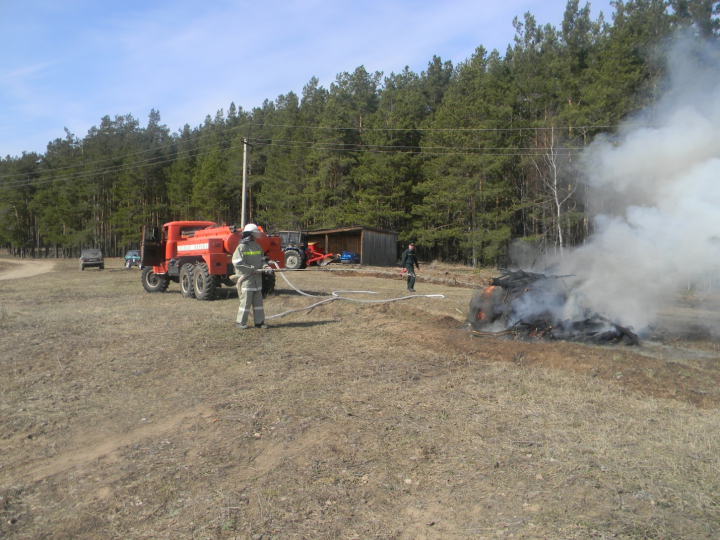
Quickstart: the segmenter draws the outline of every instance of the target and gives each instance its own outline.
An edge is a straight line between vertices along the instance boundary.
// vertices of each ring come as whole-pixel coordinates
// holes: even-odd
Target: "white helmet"
[[[249,223],[244,227],[243,232],[250,232],[254,233],[259,232],[259,231],[258,227],[254,224],[253,223]]]

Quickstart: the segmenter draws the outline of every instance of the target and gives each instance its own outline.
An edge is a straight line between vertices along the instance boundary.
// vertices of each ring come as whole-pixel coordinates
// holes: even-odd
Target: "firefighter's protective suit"
[[[254,240],[252,234],[245,235],[245,232],[233,255],[232,260],[236,274],[241,275],[237,285],[240,299],[237,321],[238,326],[246,327],[251,307],[253,308],[253,317],[256,328],[264,325],[265,318],[263,304],[262,289],[263,255],[261,246]]]

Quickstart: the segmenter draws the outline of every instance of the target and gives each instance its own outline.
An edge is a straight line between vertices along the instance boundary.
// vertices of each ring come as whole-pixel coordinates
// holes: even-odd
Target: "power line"
[[[210,154],[216,150],[210,150],[198,153],[191,156],[175,157],[169,159],[147,163],[144,161],[132,163],[114,168],[108,168],[95,171],[85,172],[73,175],[68,175],[43,179],[31,179],[10,183],[2,184],[2,187],[19,187],[32,184],[33,186],[44,185],[63,180],[75,180],[88,177],[92,177],[134,170],[150,165],[172,163],[180,160],[187,159]],[[224,151],[239,148],[238,146],[233,146],[220,151]]]
[[[232,142],[236,139],[228,139],[214,143],[197,147],[187,152],[193,152],[192,155],[184,156],[179,156],[169,159],[158,161],[158,158],[154,157],[139,161],[107,167],[91,171],[83,171],[65,175],[55,176],[48,181],[83,178],[82,177],[114,173],[132,169],[137,167],[127,167],[134,165],[152,165],[166,163],[189,158],[193,158],[200,155],[205,155],[212,152],[195,152],[198,150],[213,148],[230,143],[230,146],[224,150],[238,148],[238,146],[232,146]],[[30,183],[34,180],[32,179],[13,182],[9,182],[1,185],[7,187],[12,187],[16,185],[22,185]],[[64,170],[84,166],[88,164],[70,166],[60,169],[47,169],[34,174],[41,174],[58,170]],[[28,176],[29,172],[24,174],[9,175],[7,176]],[[36,186],[47,182],[44,181],[39,183],[35,182]],[[118,157],[100,161],[109,161]]]
[[[292,125],[246,123],[235,127],[216,131],[210,134],[216,135],[252,126],[318,130],[357,131],[407,131],[430,132],[511,132],[562,129],[607,129],[619,127],[619,125],[573,126],[532,127],[516,128],[364,128],[360,130],[355,127],[296,126]],[[201,133],[196,137],[187,140],[177,139],[172,142],[149,149],[127,154],[84,163],[80,165],[70,165],[65,167],[44,169],[38,173],[44,173],[68,170],[81,166],[95,165],[119,159],[140,155],[175,146],[185,142],[192,142],[201,139],[209,134]],[[227,139],[208,145],[201,146],[193,150],[219,146],[235,139]],[[26,176],[33,173],[13,173],[0,176],[0,179]],[[379,146],[390,148],[414,148],[408,147],[385,145],[362,145],[366,147]],[[118,165],[104,169],[100,169],[93,174],[100,174],[107,169],[110,173]],[[303,143],[316,145],[318,141],[300,141]],[[141,162],[150,163],[156,158],[152,157]],[[458,150],[463,148],[449,147],[433,147],[437,148],[453,148]],[[486,150],[500,150],[503,148],[486,148]],[[475,148],[464,148],[468,150],[478,150]],[[63,179],[67,177],[61,176],[57,179]],[[343,150],[352,151],[351,149],[343,148]],[[22,182],[17,185],[21,185],[28,182]],[[259,142],[265,141],[255,138]],[[297,142],[295,141],[283,141],[287,142]],[[168,162],[165,159],[162,163]]]
[[[522,131],[555,130],[611,129],[621,127],[621,124],[613,125],[579,126],[560,126],[538,127],[506,128],[421,128],[417,127],[411,128],[378,128],[338,127],[316,126],[303,126],[268,124],[260,124],[250,123],[247,125],[254,126],[284,128],[309,129],[314,130],[338,130],[363,131],[416,131],[431,132],[436,131],[440,132],[447,131],[463,132],[468,131],[473,132],[477,131],[482,132],[505,132]]]
[[[387,145],[362,144],[348,143],[337,143],[325,142],[319,143],[315,141],[300,141],[273,139],[268,139],[254,138],[253,141],[270,146],[281,146],[277,143],[286,143],[287,147],[310,148],[320,148],[320,145],[326,145],[325,148],[333,148],[339,150],[352,150],[352,147],[363,149],[383,148],[392,149],[416,149],[424,151],[427,149],[444,149],[473,151],[488,150],[540,150],[544,151],[557,150],[572,150],[576,151],[583,150],[585,147],[559,147],[555,148],[543,147],[466,147],[444,146],[429,146]],[[303,144],[312,145],[307,147],[299,146]]]
[[[334,143],[311,141],[293,141],[253,138],[255,142],[269,147],[292,148],[307,150],[323,150],[358,153],[387,154],[400,153],[425,156],[460,155],[479,157],[523,157],[544,156],[551,151],[563,153],[584,150],[580,147],[558,148],[540,147],[491,147],[485,148],[467,147],[433,146],[424,147],[389,145],[369,145]],[[73,180],[135,170],[144,166],[165,164],[206,155],[213,153],[218,146],[230,144],[227,148],[221,148],[220,152],[240,148],[240,145],[233,145],[234,139],[228,139],[192,149],[192,155],[180,156],[159,160],[155,157],[144,160],[107,167],[91,171],[83,171],[44,179],[38,178],[13,181],[3,183],[2,187],[10,188],[30,185],[37,186],[49,184],[56,181]],[[397,152],[402,149],[418,150],[415,152]],[[40,174],[54,171],[52,170],[40,171]],[[68,170],[71,166],[56,170]],[[145,152],[138,152],[127,156],[140,154]],[[449,150],[433,152],[429,150]],[[117,157],[97,162],[109,161]],[[528,151],[520,153],[521,149]],[[208,151],[196,152],[204,149]]]
[[[421,156],[424,155],[462,155],[474,157],[496,157],[511,156],[546,156],[547,152],[525,153],[513,153],[513,154],[502,152],[485,153],[461,152],[427,152],[420,149],[416,152],[398,152],[394,150],[351,149],[340,149],[333,147],[302,147],[287,145],[273,144],[272,146],[280,147],[306,149],[310,150],[314,149],[325,150],[338,150],[346,152],[364,153],[381,154],[379,153],[392,154],[409,154]],[[506,150],[518,150],[514,148],[509,148]]]
[[[617,124],[586,126],[564,126],[505,128],[422,128],[418,127],[412,128],[371,128],[312,126],[302,126],[275,124],[246,123],[241,125],[212,132],[210,135],[221,134],[252,126],[263,127],[318,130],[353,131],[390,131],[443,132],[513,132],[559,130],[581,130],[612,129],[622,126]],[[171,142],[164,145],[157,146],[153,148],[127,154],[119,158],[123,159],[129,157],[145,154],[184,143],[196,141],[209,135],[206,133],[201,133],[196,137],[185,140],[177,138]],[[39,173],[55,172],[73,169],[81,165],[70,165],[65,167],[45,169]],[[109,158],[83,163],[82,166],[95,165],[118,159],[118,155]],[[26,176],[33,173],[12,173],[10,174],[0,175],[0,179]],[[196,149],[219,146],[235,139],[227,139],[227,140],[199,147]],[[149,158],[144,162],[149,162],[156,158]],[[637,124],[647,127],[653,127],[649,125]],[[402,148],[400,145],[393,148]],[[316,145],[316,140],[311,143]],[[386,147],[392,148],[392,146],[386,145]]]
[[[149,149],[127,154],[84,163],[81,165],[91,165],[108,162],[120,158],[124,158],[139,155],[174,146],[187,142],[192,142],[201,139],[209,134],[202,133],[196,137],[184,140],[180,138],[176,138],[173,142],[167,144],[154,147]],[[242,125],[214,132],[210,135],[216,135],[243,128],[251,125],[246,123]],[[50,172],[68,170],[76,167],[79,165],[72,165],[64,167],[46,169],[40,172]],[[0,175],[0,179],[20,176],[26,176],[30,173],[13,173],[13,174]],[[228,139],[226,142],[234,139]],[[222,143],[214,143],[216,144],[223,144]]]

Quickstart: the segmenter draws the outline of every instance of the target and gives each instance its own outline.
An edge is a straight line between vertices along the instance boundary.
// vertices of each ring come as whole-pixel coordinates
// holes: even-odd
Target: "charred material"
[[[563,320],[553,325],[549,316],[542,316],[530,321],[521,320],[514,324],[509,330],[516,335],[525,335],[529,337],[554,339],[599,344],[616,344],[623,343],[627,345],[639,345],[640,341],[637,335],[629,329],[598,315],[594,315],[588,318],[578,321]]]
[[[498,278],[492,279],[491,284],[478,292],[471,300],[468,321],[475,335],[513,335],[519,338],[552,339],[601,344],[616,344],[639,345],[639,338],[633,331],[589,310],[576,308],[572,310],[581,315],[573,317],[562,317],[563,309],[570,304],[575,305],[573,291],[566,286],[562,278],[571,277],[540,274],[520,271],[506,272]]]
[[[548,275],[537,273],[532,273],[521,270],[515,271],[508,271],[498,278],[492,278],[491,283],[492,286],[499,286],[513,293],[517,293],[526,289],[539,280],[554,280],[573,276],[560,276]]]

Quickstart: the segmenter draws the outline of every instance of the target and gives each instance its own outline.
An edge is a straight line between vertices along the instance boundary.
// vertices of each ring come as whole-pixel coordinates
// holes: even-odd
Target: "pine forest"
[[[617,0],[613,13],[591,19],[589,7],[570,0],[560,27],[539,24],[530,13],[515,19],[515,41],[503,52],[478,47],[472,56],[456,64],[434,56],[420,74],[406,68],[398,73],[369,72],[364,66],[342,73],[326,88],[313,76],[298,95],[291,91],[248,111],[231,103],[198,126],[172,132],[153,109],[145,125],[131,115],[106,116],[82,138],[65,129],[65,136],[49,143],[44,154],[31,153],[0,159],[0,243],[15,255],[34,257],[75,257],[83,247],[101,247],[108,256],[121,256],[125,250],[139,247],[142,225],[189,219],[240,224],[244,145],[247,141],[248,218],[268,231],[309,230],[359,225],[397,232],[401,244],[414,239],[422,259],[448,261],[475,266],[504,264],[510,243],[521,240],[549,252],[582,243],[592,231],[593,218],[577,157],[600,134],[611,136],[628,116],[653,104],[664,91],[665,54],[674,35],[686,31],[703,40],[717,40],[720,2],[708,0]]]

